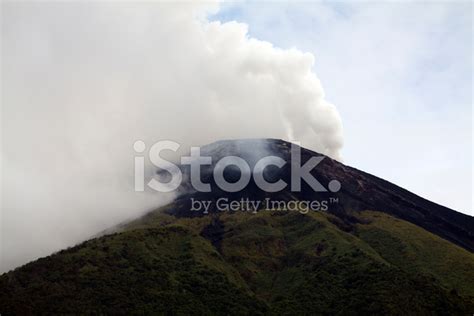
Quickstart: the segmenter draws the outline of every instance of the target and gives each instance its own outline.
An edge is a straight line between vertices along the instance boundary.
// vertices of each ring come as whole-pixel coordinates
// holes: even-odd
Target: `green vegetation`
[[[360,220],[349,233],[340,229],[336,216],[323,213],[300,214],[295,212],[226,213],[198,218],[176,218],[158,211],[123,227],[121,232],[91,240],[74,247],[28,264],[0,277],[0,314],[61,313],[210,315],[215,314],[259,314],[290,315],[383,313],[388,314],[471,314],[474,310],[474,255],[414,225],[379,212],[365,212],[354,214]]]
[[[361,217],[370,221],[370,225],[358,225],[358,236],[378,252],[385,260],[409,273],[420,273],[437,279],[445,288],[474,298],[474,254],[422,229],[415,225],[392,217],[386,214],[377,212],[362,212]]]

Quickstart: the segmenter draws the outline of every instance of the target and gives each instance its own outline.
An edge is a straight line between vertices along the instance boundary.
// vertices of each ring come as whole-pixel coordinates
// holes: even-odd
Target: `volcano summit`
[[[273,139],[221,141],[202,147],[201,155],[211,157],[211,163],[201,167],[199,180],[211,188],[205,192],[198,190],[191,184],[192,172],[189,163],[177,166],[182,176],[176,200],[137,219],[112,228],[108,233],[52,255],[35,261],[0,276],[0,313],[9,314],[59,313],[139,314],[240,314],[275,315],[380,313],[391,314],[470,314],[474,309],[474,218],[428,201],[389,182],[345,165],[335,160],[299,146],[300,159],[294,159],[291,143]],[[242,189],[228,192],[218,184],[214,176],[217,163],[227,156],[237,157],[244,161],[254,173]],[[309,172],[326,190],[316,190],[304,180],[298,190],[291,190],[289,186],[275,191],[263,190],[256,179],[264,179],[267,183],[292,182],[292,171],[314,158],[319,162]],[[246,171],[229,165],[220,170],[222,178],[229,183],[238,183]],[[277,163],[260,168],[257,162],[268,155]],[[310,209],[311,203],[318,204],[320,209]],[[158,170],[157,177],[163,176],[166,171]]]

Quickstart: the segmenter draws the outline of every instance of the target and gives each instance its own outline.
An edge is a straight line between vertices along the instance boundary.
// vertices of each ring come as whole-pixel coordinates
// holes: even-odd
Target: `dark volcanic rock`
[[[202,212],[191,212],[191,199],[213,201],[213,206],[218,199],[223,197],[232,200],[238,200],[242,198],[248,198],[252,200],[263,200],[267,198],[286,201],[295,200],[337,200],[337,203],[331,203],[328,211],[336,215],[341,221],[339,225],[349,232],[355,219],[350,213],[365,210],[373,210],[387,213],[415,224],[464,248],[474,252],[474,218],[429,201],[414,194],[394,184],[359,170],[350,167],[330,158],[301,147],[301,163],[303,164],[313,156],[321,156],[325,158],[312,170],[312,174],[326,189],[331,180],[338,180],[341,184],[341,189],[337,192],[316,192],[303,181],[300,192],[291,192],[290,188],[292,159],[291,152],[291,144],[282,140],[268,139],[250,139],[248,140],[231,140],[221,141],[202,147],[201,156],[212,156],[212,165],[201,167],[201,178],[204,183],[210,183],[212,188],[210,193],[196,192],[191,187],[189,181],[185,181],[180,189],[180,195],[173,210],[174,215],[190,217],[197,216],[202,216]],[[271,182],[281,179],[288,183],[287,187],[280,192],[270,193],[262,191],[253,180],[241,191],[233,193],[224,192],[215,184],[212,174],[215,165],[222,157],[230,155],[240,157],[247,161],[252,169],[260,158],[271,155],[283,158],[287,163],[281,168],[269,167],[264,170],[264,178]],[[230,168],[226,168],[224,175],[229,182],[234,181],[240,177],[240,171]],[[189,179],[189,166],[181,166],[185,179]],[[210,212],[218,212],[213,208]]]

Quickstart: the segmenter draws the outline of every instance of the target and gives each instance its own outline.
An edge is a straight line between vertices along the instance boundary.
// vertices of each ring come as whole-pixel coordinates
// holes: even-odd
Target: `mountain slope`
[[[233,201],[242,198],[257,200],[265,198],[280,200],[327,200],[331,198],[337,199],[338,203],[331,206],[330,211],[348,220],[352,211],[374,210],[384,212],[398,218],[406,220],[462,247],[474,252],[474,217],[463,214],[424,199],[394,184],[364,172],[348,166],[330,158],[302,147],[296,146],[301,152],[301,164],[306,163],[311,157],[325,157],[310,173],[327,189],[331,180],[337,180],[342,184],[339,192],[316,192],[303,182],[299,192],[289,192],[288,188],[280,192],[270,193],[261,191],[252,179],[243,191],[230,194],[219,189],[213,180],[212,172],[217,161],[226,155],[240,157],[247,161],[252,168],[258,159],[270,155],[282,158],[287,163],[281,168],[268,168],[266,176],[273,181],[281,179],[287,183],[291,183],[291,166],[299,164],[293,160],[291,151],[292,147],[290,143],[275,139],[246,139],[221,141],[203,147],[201,154],[212,157],[213,164],[207,168],[203,167],[202,176],[204,182],[211,183],[212,191],[208,193],[194,192],[189,188],[189,182],[184,182],[182,189],[182,199],[178,201],[174,214],[181,216],[197,216],[189,212],[191,207],[190,198],[194,198],[198,200],[216,200],[221,197],[226,197]],[[181,166],[186,176],[189,172],[186,166]]]
[[[215,250],[203,238],[197,238],[185,228],[178,226],[171,226],[164,228],[153,228],[128,232],[107,236],[87,242],[49,257],[41,259],[0,277],[0,310],[2,314],[59,313],[88,313],[125,314],[127,310],[139,313],[174,313],[187,314],[195,312],[202,314],[217,313],[232,313],[264,310],[264,305],[254,298],[236,272],[223,262]]]
[[[269,168],[263,171],[266,180],[291,182],[291,166],[295,164],[289,143],[279,140],[240,140],[219,142],[203,147],[202,154],[212,156],[213,164],[202,169],[202,180],[211,184],[211,192],[195,192],[189,184],[189,168],[181,166],[185,181],[179,190],[180,196],[172,203],[113,229],[113,233],[87,241],[79,245],[35,261],[0,276],[0,314],[68,313],[127,314],[261,314],[272,315],[385,313],[393,315],[408,314],[472,314],[474,307],[474,218],[425,200],[393,184],[325,157],[311,173],[327,188],[332,179],[342,183],[339,191],[316,192],[304,183],[298,193],[287,190],[271,193],[261,191],[253,180],[241,191],[232,193],[221,191],[213,180],[212,171],[216,162],[225,155],[234,155],[244,159],[253,167],[259,158],[269,155],[281,157],[287,164],[281,168]],[[305,201],[327,201],[328,209],[324,211],[311,211],[301,208],[293,210],[267,210],[260,204],[258,212],[219,210],[215,203],[223,197],[229,202],[247,198],[252,200]],[[192,199],[213,202],[208,212],[192,211]],[[300,147],[302,163],[319,154]],[[225,177],[235,178],[240,175],[230,167]]]
[[[239,212],[196,218],[179,218],[165,214],[159,210],[147,216],[149,220],[130,223],[122,232],[92,240],[75,247],[36,261],[0,277],[0,308],[2,313],[25,313],[41,311],[53,313],[88,312],[123,314],[127,312],[149,313],[244,314],[352,313],[359,312],[398,314],[456,313],[471,312],[474,307],[474,255],[414,225],[379,212],[360,212],[359,217],[367,221],[349,234],[333,223],[337,217],[327,213],[270,212],[264,211],[254,215],[246,212]],[[423,250],[431,253],[428,260]]]

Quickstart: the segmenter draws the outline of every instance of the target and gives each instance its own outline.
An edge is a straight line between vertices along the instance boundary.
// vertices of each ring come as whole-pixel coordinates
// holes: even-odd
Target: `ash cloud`
[[[205,16],[219,9],[217,4],[119,3],[2,2],[2,130],[3,134],[2,161],[2,244],[0,273],[33,259],[74,244],[126,219],[138,216],[149,209],[170,201],[173,197],[133,192],[133,142],[142,139],[147,145],[166,138],[185,145],[202,145],[221,139],[246,138],[278,138],[301,141],[304,146],[339,159],[343,141],[341,120],[334,106],[326,101],[320,82],[312,69],[314,61],[313,55],[295,49],[282,50],[269,43],[249,37],[246,25],[234,22],[224,23],[209,21]]]

